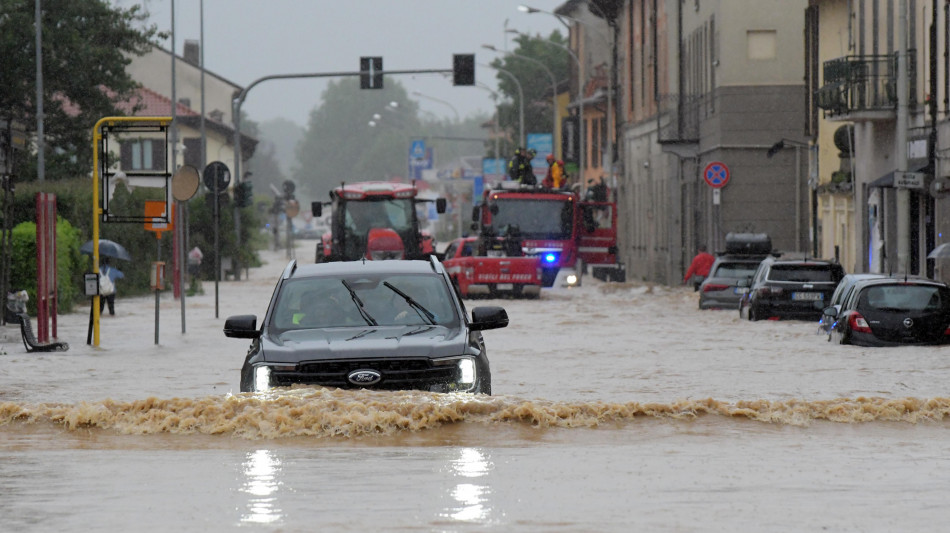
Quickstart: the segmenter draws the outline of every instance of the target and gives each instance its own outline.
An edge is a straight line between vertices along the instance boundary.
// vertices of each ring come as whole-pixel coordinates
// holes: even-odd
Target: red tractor
[[[342,184],[330,191],[332,211],[330,222],[330,231],[323,235],[316,249],[316,262],[334,261],[400,259],[423,259],[434,252],[432,242],[420,228],[417,204],[435,201],[437,214],[445,213],[446,203],[445,198],[423,199],[418,197],[419,191],[414,183],[408,184],[385,182],[361,182],[351,184]],[[321,217],[324,203],[314,202],[311,207],[314,217]]]

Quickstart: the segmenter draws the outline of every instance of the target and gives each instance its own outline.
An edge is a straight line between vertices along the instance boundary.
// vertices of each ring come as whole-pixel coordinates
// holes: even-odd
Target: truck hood
[[[303,361],[355,358],[406,358],[454,356],[464,354],[468,342],[463,328],[451,328],[435,325],[326,328],[287,331],[277,334],[266,333],[261,337],[264,361],[295,363]]]

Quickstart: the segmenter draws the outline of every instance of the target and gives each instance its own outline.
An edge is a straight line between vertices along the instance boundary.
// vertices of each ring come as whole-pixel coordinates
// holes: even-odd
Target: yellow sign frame
[[[92,234],[93,248],[92,252],[93,262],[93,271],[97,276],[100,274],[99,267],[100,258],[99,253],[99,222],[104,212],[99,194],[102,177],[100,173],[100,157],[99,148],[103,139],[103,127],[118,128],[125,126],[132,128],[147,126],[154,126],[159,128],[161,132],[166,132],[173,122],[173,118],[169,116],[151,117],[128,117],[114,116],[101,118],[95,125],[93,133],[93,171],[92,175],[93,197],[93,215]],[[101,296],[97,294],[93,298],[92,306],[93,324],[93,332],[92,345],[98,347],[100,343],[100,300]]]

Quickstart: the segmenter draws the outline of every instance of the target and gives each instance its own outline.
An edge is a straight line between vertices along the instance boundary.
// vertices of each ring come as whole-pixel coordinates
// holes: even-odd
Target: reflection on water
[[[277,494],[280,483],[277,479],[281,468],[280,462],[270,450],[260,449],[247,453],[243,466],[242,472],[245,477],[241,491],[249,495],[245,512],[241,518],[241,523],[271,524],[279,521],[282,517],[282,511],[277,505]]]
[[[451,495],[458,504],[446,509],[444,516],[462,522],[472,522],[485,523],[489,521],[490,513],[492,507],[489,502],[491,492],[490,485],[473,483],[476,478],[485,476],[489,473],[490,464],[484,452],[474,448],[461,448],[457,459],[451,463],[452,474],[461,479],[452,490]]]

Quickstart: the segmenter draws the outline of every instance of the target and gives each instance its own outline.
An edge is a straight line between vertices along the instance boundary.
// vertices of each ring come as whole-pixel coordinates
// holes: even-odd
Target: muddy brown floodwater
[[[0,330],[0,531],[369,531],[761,531],[943,531],[950,516],[945,496],[950,492],[950,347],[864,349],[832,345],[815,335],[815,324],[804,322],[745,322],[732,311],[699,311],[693,290],[631,283],[604,285],[589,277],[578,290],[545,289],[540,300],[468,300],[466,306],[505,305],[512,320],[509,328],[485,332],[493,374],[493,396],[300,388],[256,395],[238,393],[238,378],[247,342],[222,336],[227,315],[263,312],[286,259],[283,252],[264,252],[265,266],[250,271],[250,280],[221,282],[217,318],[213,283],[204,282],[205,294],[186,299],[186,334],[181,332],[180,302],[161,295],[159,344],[154,344],[155,298],[116,298],[116,317],[103,317],[100,348],[85,345],[89,308],[59,318],[59,337],[72,345],[66,353],[27,354],[12,326]],[[302,241],[297,256],[310,257],[313,241]]]

